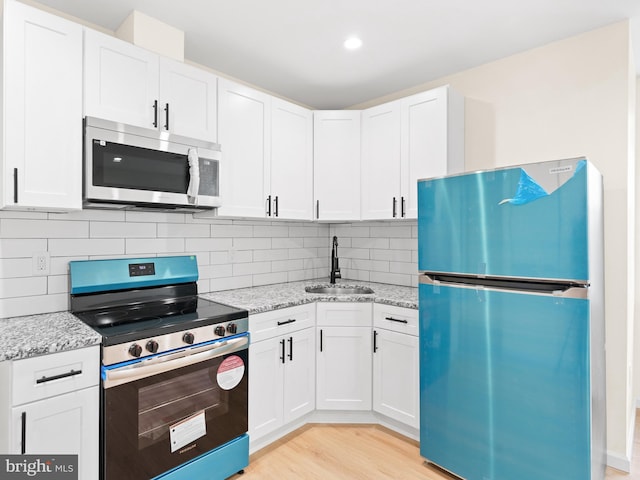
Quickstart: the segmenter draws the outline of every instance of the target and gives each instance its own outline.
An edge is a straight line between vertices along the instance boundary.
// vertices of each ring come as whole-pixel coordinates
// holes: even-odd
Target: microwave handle
[[[188,187],[186,192],[188,197],[192,197],[194,198],[198,196],[200,182],[199,167],[199,159],[196,147],[188,149],[188,156],[189,170],[190,178]]]

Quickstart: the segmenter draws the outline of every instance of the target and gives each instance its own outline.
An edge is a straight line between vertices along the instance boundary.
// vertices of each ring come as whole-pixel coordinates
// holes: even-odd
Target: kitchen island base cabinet
[[[316,370],[317,374],[316,395],[316,409],[321,410],[371,410],[372,368],[371,360],[372,348],[371,313],[371,303],[317,303],[317,353]]]
[[[313,304],[259,314],[250,316],[250,329],[253,341],[249,353],[250,376],[249,381],[249,435],[252,443],[292,422],[315,409],[315,337]]]

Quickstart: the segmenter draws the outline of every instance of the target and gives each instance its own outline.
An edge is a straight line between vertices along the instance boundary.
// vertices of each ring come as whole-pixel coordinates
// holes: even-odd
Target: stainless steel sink
[[[371,288],[363,286],[319,286],[317,287],[306,287],[305,290],[308,293],[322,294],[335,295],[342,295],[365,294],[371,294],[375,292]]]

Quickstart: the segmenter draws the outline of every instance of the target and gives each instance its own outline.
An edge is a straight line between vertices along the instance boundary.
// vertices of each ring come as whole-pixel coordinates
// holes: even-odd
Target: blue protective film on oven
[[[99,260],[75,261],[69,262],[70,280],[70,294],[92,293],[182,283],[194,282],[198,280],[198,274],[197,259],[195,255],[182,256],[113,259]]]

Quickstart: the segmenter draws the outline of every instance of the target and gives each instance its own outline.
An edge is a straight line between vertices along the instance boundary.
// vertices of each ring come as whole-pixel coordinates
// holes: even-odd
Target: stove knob
[[[139,357],[142,353],[142,347],[135,343],[130,346],[128,351],[131,356],[135,357]]]
[[[146,350],[152,353],[156,353],[158,350],[159,346],[157,341],[153,340],[149,340],[146,344]]]
[[[183,342],[189,344],[193,344],[194,342],[194,334],[190,332],[188,332],[184,334],[182,338]]]
[[[227,332],[231,334],[236,334],[238,329],[236,324],[234,323],[229,323],[227,327]]]
[[[221,325],[217,326],[216,326],[214,330],[214,334],[218,336],[224,336],[225,334],[225,327]]]

